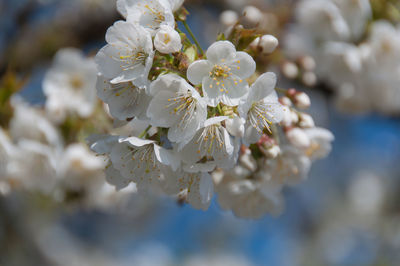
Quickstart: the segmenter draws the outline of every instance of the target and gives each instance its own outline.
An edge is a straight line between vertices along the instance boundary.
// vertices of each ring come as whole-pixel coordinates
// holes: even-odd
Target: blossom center
[[[205,128],[204,129],[195,143],[199,145],[199,149],[198,147],[197,153],[201,155],[202,151],[206,154],[211,155],[215,153],[218,150],[224,147],[225,143],[224,142],[223,134],[220,129],[220,125],[212,125]],[[202,158],[202,156],[199,157]]]
[[[180,127],[186,128],[187,122],[191,120],[195,112],[197,100],[193,98],[190,92],[185,92],[187,93],[177,93],[177,96],[173,98],[169,98],[168,100],[169,104],[168,104],[164,107],[169,108],[173,107],[170,113],[176,115],[180,115],[181,119],[178,125]]]
[[[268,116],[272,116],[269,111],[270,111],[270,106],[266,104],[265,104],[263,100],[257,102],[254,102],[252,105],[248,113],[250,123],[261,134],[266,127],[270,132],[270,125],[273,123],[269,120]]]

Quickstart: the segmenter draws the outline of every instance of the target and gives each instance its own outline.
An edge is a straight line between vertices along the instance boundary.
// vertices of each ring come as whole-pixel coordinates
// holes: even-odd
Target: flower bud
[[[294,95],[294,102],[295,106],[301,109],[305,109],[311,106],[311,101],[309,97],[306,93],[302,92],[299,92]]]
[[[302,81],[306,86],[311,87],[315,86],[317,82],[317,77],[315,73],[313,72],[304,72],[302,76]]]
[[[299,69],[298,69],[297,65],[291,62],[285,62],[282,66],[282,72],[285,76],[286,77],[290,79],[293,79],[297,77],[299,73]]]
[[[303,112],[300,116],[299,126],[303,128],[311,128],[315,126],[315,124],[313,118],[309,115],[304,113]]]
[[[309,147],[311,143],[310,139],[309,138],[306,133],[302,129],[298,128],[292,128],[286,132],[286,136],[291,144],[298,148],[304,149]]]
[[[271,35],[264,35],[260,37],[257,37],[250,45],[250,46],[253,50],[257,50],[262,52],[264,54],[269,54],[273,52],[279,44],[278,39]]]
[[[279,101],[282,105],[290,107],[291,105],[292,107],[292,101],[290,100],[291,99],[285,96],[284,96],[280,98]]]
[[[277,157],[280,154],[281,150],[279,146],[277,145],[273,145],[265,149],[263,149],[263,152],[267,157],[272,159]]]
[[[281,122],[282,125],[288,127],[292,125],[297,123],[298,121],[298,117],[297,113],[296,113],[289,109],[291,108],[286,108],[282,109],[284,110],[283,118]]]
[[[313,71],[315,69],[316,65],[316,63],[313,57],[309,56],[305,56],[301,58],[300,58],[299,62],[302,68],[307,71]]]
[[[154,45],[157,50],[162,53],[166,54],[178,52],[181,50],[182,46],[181,42],[181,38],[178,32],[173,29],[172,27],[165,25],[161,25],[160,29],[155,36],[154,41]]]
[[[228,27],[229,26],[234,25],[238,20],[238,15],[235,11],[229,10],[225,10],[227,11],[222,12],[220,16],[220,21],[223,25]]]
[[[243,10],[243,14],[245,21],[254,25],[258,24],[262,21],[263,17],[263,14],[257,7],[253,6],[246,6]]]

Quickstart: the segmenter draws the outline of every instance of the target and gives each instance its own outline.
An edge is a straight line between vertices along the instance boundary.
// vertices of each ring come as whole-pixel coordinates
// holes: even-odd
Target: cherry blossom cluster
[[[282,189],[284,185],[298,182],[306,178],[312,160],[324,157],[329,153],[333,136],[329,131],[315,126],[311,116],[299,110],[306,108],[310,105],[310,98],[304,93],[290,88],[280,99],[276,91],[277,76],[273,73],[256,71],[256,62],[249,53],[271,53],[279,43],[274,36],[245,35],[243,28],[232,30],[229,38],[222,35],[204,52],[185,21],[187,12],[181,5],[183,1],[149,0],[118,0],[117,9],[127,19],[115,22],[106,33],[107,44],[99,51],[95,59],[98,69],[97,95],[107,104],[116,125],[128,124],[132,128],[143,128],[142,133],[135,133],[91,136],[90,143],[92,150],[108,158],[106,173],[108,182],[121,189],[133,182],[140,193],[158,193],[174,196],[198,209],[207,210],[215,190],[219,194],[218,199],[223,209],[231,209],[238,217],[257,218],[267,213],[278,213],[282,204]],[[176,26],[178,22],[183,23],[196,45]]]
[[[306,66],[312,66],[311,72],[317,75],[319,83],[324,83],[335,91],[338,106],[345,110],[353,112],[377,111],[387,114],[398,114],[400,110],[400,90],[398,86],[399,80],[398,70],[400,66],[400,33],[399,26],[388,20],[382,15],[380,19],[376,19],[378,11],[373,9],[369,0],[350,1],[346,0],[304,0],[299,2],[295,10],[297,22],[290,26],[285,42],[285,52],[292,61],[287,63],[283,72],[290,78],[301,78],[299,68],[304,70],[304,60],[306,60]],[[303,78],[304,83],[316,83],[316,78],[310,76]],[[381,5],[388,5],[387,9],[391,9],[395,12],[395,4],[390,5],[389,1],[381,1]],[[309,64],[310,56],[314,59],[314,63]]]
[[[104,171],[105,163],[103,159],[95,155],[86,145],[83,138],[78,136],[83,127],[92,127],[90,119],[100,119],[94,114],[98,102],[95,89],[97,73],[96,66],[93,58],[86,58],[78,49],[66,48],[59,51],[56,55],[53,63],[45,75],[43,82],[43,91],[46,96],[44,108],[26,103],[17,93],[11,97],[12,116],[6,128],[0,128],[0,194],[4,196],[14,192],[27,192],[33,195],[44,196],[52,202],[56,202],[68,205],[107,209],[128,197],[130,193],[124,193],[135,191],[135,187],[131,186],[123,192],[116,193],[114,187],[105,182]],[[104,113],[102,107],[98,113]]]

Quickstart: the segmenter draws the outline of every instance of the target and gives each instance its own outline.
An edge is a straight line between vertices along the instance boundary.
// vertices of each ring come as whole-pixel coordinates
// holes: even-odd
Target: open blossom
[[[84,190],[88,191],[94,189],[100,189],[104,182],[102,173],[105,163],[103,159],[94,155],[84,144],[73,144],[68,146],[63,153],[58,166],[59,175],[64,185],[69,189],[76,191]]]
[[[273,179],[267,179],[263,178],[264,173],[260,171],[252,173],[243,167],[239,165],[229,172],[225,173],[221,181],[217,184],[216,191],[218,194],[218,202],[223,210],[232,210],[235,215],[239,217],[251,219],[258,219],[268,213],[274,215],[278,215],[282,211],[284,204],[283,198],[281,194],[282,186],[280,183]]]
[[[156,34],[154,40],[154,45],[157,50],[162,53],[166,54],[178,52],[181,50],[182,46],[181,42],[181,38],[179,34],[174,28],[167,25],[161,25],[159,30]]]
[[[168,194],[173,195],[177,195],[185,199],[185,201],[195,208],[204,210],[208,209],[209,205],[210,205],[214,190],[213,182],[210,174],[206,173],[189,173],[182,171],[170,172],[163,185],[163,190]]]
[[[150,93],[153,97],[148,107],[147,114],[154,126],[166,127],[169,128],[168,133],[168,138],[170,141],[180,143],[180,147],[190,141],[196,132],[204,123],[207,117],[207,107],[205,102],[198,92],[182,78],[174,74],[166,74],[153,81],[150,87]]]
[[[331,1],[311,0],[304,0],[300,2],[298,7],[296,11],[298,20],[303,27],[307,28],[308,32],[311,33],[313,38],[317,40],[328,41],[343,40],[347,40],[350,36],[350,30],[348,25],[342,15],[339,8]]]
[[[155,141],[141,139],[134,137],[130,137],[128,138],[120,138],[117,144],[111,149],[110,158],[115,169],[121,173],[122,177],[129,181],[135,182],[140,189],[155,189],[159,188],[160,182],[164,179],[162,169],[168,165],[172,167],[175,171],[179,166],[179,162],[171,152],[155,144]]]
[[[204,96],[207,100],[208,105],[212,106],[216,106],[221,102],[226,105],[233,106],[237,105],[239,101],[248,91],[248,85],[245,79],[250,77],[255,71],[256,64],[252,57],[248,54],[244,52],[237,52],[235,47],[230,41],[218,41],[211,45],[206,52],[207,60],[199,60],[192,63],[189,67],[187,73],[189,81],[196,85],[201,84]]]
[[[109,110],[111,115],[115,118],[119,120],[125,120],[129,118],[138,117],[145,117],[146,113],[147,107],[151,98],[146,94],[145,88],[140,88],[136,86],[130,81],[126,82],[118,83],[114,84],[109,82],[108,80],[99,75],[96,87],[98,97],[108,104]]]
[[[106,40],[108,44],[100,50],[96,56],[96,61],[100,74],[106,78],[111,80],[110,82],[114,84],[116,83],[132,81],[137,86],[144,86],[147,81],[148,75],[152,65],[154,54],[152,40],[150,35],[143,27],[124,21],[116,21],[113,26],[109,28],[106,34]]]
[[[173,28],[175,24],[175,20],[172,12],[172,8],[176,8],[176,6],[180,4],[172,0],[129,0],[117,0],[117,9],[127,20],[129,22],[140,25],[146,29],[154,36],[159,29],[161,25],[167,25]],[[170,6],[174,3],[174,7]]]
[[[92,59],[84,56],[80,50],[70,48],[66,48],[59,51],[56,55],[52,66],[45,76],[43,83],[43,91],[47,98],[46,105],[46,110],[54,121],[62,122],[69,113],[77,114],[81,117],[87,117],[92,114],[96,101],[95,91],[93,89],[96,82],[96,65]]]
[[[291,185],[299,183],[307,178],[311,166],[311,162],[310,158],[305,155],[302,151],[292,146],[288,145],[282,145],[280,153],[277,157],[273,158],[266,159],[263,164],[261,168],[265,175],[265,179],[273,179],[277,182],[283,184],[281,185],[287,184]]]
[[[63,143],[60,132],[58,130],[47,118],[45,113],[38,108],[34,108],[27,103],[23,101],[20,97],[12,97],[11,103],[14,109],[14,113],[9,125],[9,131],[13,141],[17,142],[21,140],[26,139],[34,141],[51,146],[55,148],[61,148]]]
[[[195,172],[202,171],[206,172],[211,171],[217,166],[223,168],[230,168],[235,162],[235,153],[238,149],[237,144],[229,135],[226,129],[220,124],[229,117],[214,117],[205,121],[204,127],[200,128],[190,142],[184,147],[180,153],[182,161],[186,163],[185,170],[191,172]]]
[[[270,130],[271,123],[279,123],[283,118],[283,106],[278,102],[278,98],[275,91],[276,75],[270,72],[262,75],[252,84],[250,91],[246,99],[242,100],[242,101],[238,108],[239,113],[242,118],[246,119],[245,130],[245,142],[249,144],[257,142],[260,138],[264,129]]]

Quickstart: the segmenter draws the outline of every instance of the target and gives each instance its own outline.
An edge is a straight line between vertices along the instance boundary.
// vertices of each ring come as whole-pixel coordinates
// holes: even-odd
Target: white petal
[[[189,67],[187,71],[187,76],[189,81],[194,84],[197,85],[202,83],[204,77],[209,77],[211,71],[213,67],[213,65],[207,60],[199,60],[194,62],[189,66]]]
[[[234,45],[230,42],[228,41],[218,41],[214,43],[213,43],[208,49],[206,53],[207,59],[213,63],[214,64],[218,64],[224,61],[228,61],[234,58],[236,53],[236,49]]]
[[[230,71],[239,77],[243,78],[247,78],[254,74],[254,73],[256,69],[256,64],[254,60],[250,55],[245,52],[237,52],[235,58],[226,64],[230,66],[232,70]]]
[[[272,72],[267,72],[258,77],[256,81],[251,85],[249,93],[249,101],[251,102],[258,101],[272,94],[276,98],[276,102],[277,100],[276,91],[275,93],[276,79],[277,81],[276,75]]]

